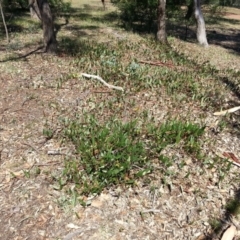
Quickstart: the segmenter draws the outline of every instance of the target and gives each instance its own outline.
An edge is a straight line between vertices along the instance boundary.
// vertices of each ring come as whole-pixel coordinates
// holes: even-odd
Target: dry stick
[[[220,154],[216,153],[219,157],[224,158],[229,162],[236,166],[240,167],[240,163],[237,162],[233,160],[229,157],[225,156],[224,154]]]
[[[6,34],[7,42],[11,42],[9,40],[8,30],[6,25],[5,18],[3,12],[2,5],[2,1],[0,0],[0,9],[2,17],[3,22],[5,29]]]
[[[50,150],[46,153],[49,155],[68,155],[66,153],[62,153],[61,150]]]
[[[229,113],[232,113],[236,111],[240,110],[240,106],[238,106],[236,107],[230,108],[230,109],[218,112],[215,112],[214,115],[217,116],[225,115]]]
[[[123,91],[124,91],[122,87],[120,87],[109,84],[100,77],[96,75],[92,75],[84,73],[81,73],[81,77],[82,76],[89,78],[97,79],[98,80],[102,83],[109,88],[118,90]]]
[[[228,158],[227,157],[227,161],[231,163],[236,166],[240,167],[240,164]]]
[[[166,66],[171,68],[175,67],[171,64],[170,64],[159,62],[152,62],[141,60],[138,62],[141,63],[157,66]]]
[[[151,209],[147,210],[141,211],[141,213],[161,213],[161,211],[157,209]]]

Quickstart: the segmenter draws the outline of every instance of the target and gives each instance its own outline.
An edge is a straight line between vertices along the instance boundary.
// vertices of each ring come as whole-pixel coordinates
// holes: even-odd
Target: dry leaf
[[[221,239],[222,240],[232,240],[234,238],[236,231],[236,227],[233,225],[231,225],[224,233]]]
[[[10,174],[15,177],[20,177],[24,176],[24,172],[22,170],[14,172],[10,171]]]
[[[227,113],[231,113],[236,111],[239,110],[240,110],[240,106],[232,108],[230,108],[230,109],[218,112],[215,112],[214,115],[217,116],[226,115]]]
[[[69,223],[69,225],[68,223],[66,227],[68,228],[75,229],[79,229],[80,227],[72,223]]]

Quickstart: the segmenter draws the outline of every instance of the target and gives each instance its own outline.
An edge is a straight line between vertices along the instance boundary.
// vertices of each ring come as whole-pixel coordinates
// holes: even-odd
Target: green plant
[[[221,221],[218,219],[212,218],[214,219],[210,219],[209,223],[215,233],[217,233],[221,231],[223,225]]]
[[[46,138],[48,140],[52,138],[54,133],[54,131],[53,130],[48,128],[44,128],[43,130],[43,134]]]
[[[65,168],[63,174],[68,180],[73,182],[80,188],[82,193],[86,194],[93,193],[98,193],[105,187],[111,186],[113,184],[130,184],[134,183],[134,177],[142,176],[150,172],[150,169],[145,165],[146,161],[146,152],[143,143],[140,138],[138,129],[136,125],[136,121],[132,121],[125,124],[122,123],[117,120],[112,119],[103,124],[98,123],[96,119],[92,116],[86,116],[85,123],[74,121],[70,123],[65,130],[65,135],[75,146],[79,158],[65,161]],[[141,170],[135,170],[141,167]]]
[[[176,144],[183,142],[183,149],[189,154],[198,155],[200,151],[200,145],[198,139],[204,132],[205,127],[197,124],[187,123],[189,122],[183,122],[175,120],[170,120],[163,124],[158,127],[157,127],[153,125],[148,127],[148,133],[153,137],[154,141],[153,140],[154,145],[151,147],[155,149],[157,153],[161,153],[161,152],[167,145]],[[160,160],[166,163],[170,161],[164,157],[160,155]]]
[[[230,199],[227,203],[226,205],[226,209],[229,214],[230,212],[230,214],[235,216],[240,215],[240,203],[239,199]]]
[[[173,160],[161,154],[162,150],[169,145],[183,143],[183,148],[187,153],[197,155],[200,150],[198,139],[204,131],[204,127],[195,124],[187,123],[183,123],[179,121],[173,120],[167,122],[158,127],[153,125],[145,124],[138,125],[136,120],[123,123],[115,118],[111,118],[101,123],[93,116],[84,115],[84,118],[65,122],[64,137],[75,145],[76,153],[76,158],[66,159],[63,173],[58,181],[60,190],[68,182],[74,183],[76,187],[81,194],[98,193],[112,185],[121,184],[134,184],[136,178],[144,177],[152,172],[151,159],[158,156],[160,164],[167,168],[173,164]],[[64,178],[64,185],[62,183]]]

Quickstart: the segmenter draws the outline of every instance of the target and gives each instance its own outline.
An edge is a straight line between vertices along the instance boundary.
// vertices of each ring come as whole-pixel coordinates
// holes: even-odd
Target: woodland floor
[[[81,73],[80,69],[73,65],[73,57],[64,53],[53,56],[37,52],[24,57],[25,54],[36,49],[41,43],[41,30],[29,34],[30,40],[20,33],[10,33],[11,42],[8,46],[5,41],[1,40],[0,47],[0,189],[0,240],[43,239],[61,239],[65,240],[76,239],[96,240],[119,239],[219,239],[219,235],[213,233],[211,220],[222,219],[224,223],[222,229],[230,223],[224,207],[229,198],[240,198],[239,168],[233,165],[222,182],[218,182],[218,166],[211,169],[204,169],[204,174],[198,174],[201,170],[192,159],[184,159],[184,155],[176,153],[176,158],[186,160],[186,166],[180,170],[178,178],[167,180],[170,184],[164,185],[155,177],[155,191],[140,181],[137,188],[110,188],[98,196],[85,198],[90,206],[74,205],[74,197],[67,196],[65,192],[56,190],[52,176],[62,171],[65,153],[71,152],[71,146],[63,146],[58,138],[47,139],[42,130],[51,124],[58,133],[57,119],[82,109],[91,111],[93,103],[101,99],[114,96],[114,90],[104,94],[107,89],[99,83],[82,79],[83,83],[74,76],[59,87],[59,79],[63,79],[70,72]],[[172,28],[170,43],[172,47],[200,64],[207,62],[219,69],[230,69],[240,72],[240,10],[235,13],[228,13],[223,16],[221,24],[214,23],[207,25],[210,46],[206,50],[196,44],[190,28],[188,41],[183,41],[181,30]],[[149,96],[146,91],[127,96],[128,100],[134,98],[140,108],[147,107],[155,117],[161,119],[166,113],[173,114],[191,114],[190,118],[204,114],[204,121],[214,128],[218,118],[211,112],[205,112],[194,105],[174,106],[165,95],[160,102],[157,94]],[[112,45],[125,37],[129,42],[142,41],[145,36],[131,33],[115,27],[104,26],[104,22],[95,27],[93,22],[86,27],[75,30],[76,26],[70,19],[68,24],[61,26],[58,36],[72,37],[77,33],[83,37],[97,40],[103,43],[110,40]],[[230,152],[240,159],[239,127],[235,132],[233,125],[232,130],[215,134],[209,130],[206,134],[212,139],[203,146],[210,155],[219,152]],[[236,87],[226,92],[226,104],[218,109],[240,106],[240,93]],[[238,230],[238,238],[240,238],[240,223],[237,217],[232,219]],[[104,14],[101,8],[101,2],[91,1]],[[60,155],[51,155],[49,151],[61,150]],[[188,179],[184,177],[190,170],[194,172]],[[239,122],[239,112],[234,115]],[[106,6],[111,9],[110,2]]]

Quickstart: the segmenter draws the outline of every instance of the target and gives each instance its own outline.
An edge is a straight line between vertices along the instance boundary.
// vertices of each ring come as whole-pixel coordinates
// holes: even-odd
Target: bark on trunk
[[[158,7],[157,12],[158,16],[157,25],[158,25],[157,38],[161,43],[167,43],[166,26],[166,0],[158,0]]]
[[[27,1],[29,2],[30,14],[32,18],[39,19],[39,20],[41,19],[39,9],[37,2],[38,1],[32,0]]]
[[[200,4],[200,0],[194,0],[194,16],[196,20],[197,24],[197,39],[199,43],[205,47],[209,46],[208,45],[206,34],[205,24],[203,16],[201,11]]]
[[[54,32],[54,28],[53,19],[49,5],[47,0],[37,0],[37,2],[39,10],[43,28],[43,34],[45,50],[47,52],[56,52],[57,44],[56,37]]]

